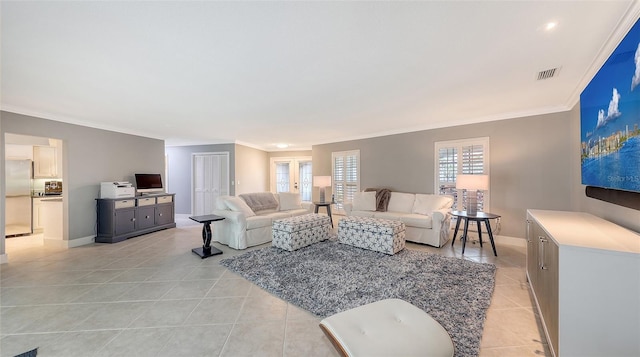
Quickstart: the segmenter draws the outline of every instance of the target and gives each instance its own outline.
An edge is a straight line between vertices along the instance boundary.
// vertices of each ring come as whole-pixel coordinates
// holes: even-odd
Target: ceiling
[[[308,2],[183,1],[1,2],[1,105],[3,110],[165,140],[167,145],[178,145],[234,142],[274,152],[276,143],[290,144],[288,150],[309,149],[316,144],[569,110],[577,103],[581,91],[639,16],[638,1],[542,1]],[[538,71],[559,68],[551,79],[537,80]],[[558,24],[551,30],[545,30],[549,21]]]

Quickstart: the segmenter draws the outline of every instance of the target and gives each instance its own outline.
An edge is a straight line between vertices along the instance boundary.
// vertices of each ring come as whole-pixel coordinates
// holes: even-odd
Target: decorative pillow
[[[430,215],[434,211],[443,208],[447,208],[446,206],[450,207],[449,203],[453,200],[451,196],[440,195],[430,194],[416,194],[415,202],[413,206],[412,213],[424,215]]]
[[[301,203],[301,199],[299,194],[291,192],[279,192],[279,203],[280,201],[279,210],[284,211],[298,209],[302,209]]]
[[[238,197],[227,197],[229,198],[225,200],[225,203],[230,210],[244,213],[245,217],[248,217],[255,216],[255,214],[251,209],[245,202],[245,201]]]
[[[415,194],[411,193],[392,192],[391,195],[388,206],[387,211],[394,212],[411,213],[414,204],[415,198]]]
[[[376,211],[376,194],[375,190],[370,192],[355,192],[353,200],[353,206],[352,211]]]

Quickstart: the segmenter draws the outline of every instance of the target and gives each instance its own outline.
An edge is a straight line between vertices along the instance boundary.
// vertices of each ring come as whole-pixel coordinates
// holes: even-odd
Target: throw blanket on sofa
[[[239,197],[245,201],[245,202],[254,212],[264,210],[270,209],[274,209],[278,207],[278,203],[274,196],[271,192],[257,192],[259,193],[254,193],[240,194]]]
[[[375,191],[376,193],[376,211],[385,212],[387,211],[388,204],[390,199],[391,191],[388,189],[384,189],[368,188],[364,190],[366,191],[365,192]]]

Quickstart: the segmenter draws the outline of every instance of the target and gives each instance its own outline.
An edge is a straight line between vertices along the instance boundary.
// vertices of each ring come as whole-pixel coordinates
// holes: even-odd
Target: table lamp
[[[477,195],[478,191],[483,190],[489,190],[489,179],[488,175],[478,174],[473,174],[469,175],[458,175],[456,179],[456,190],[467,189],[467,194],[468,202],[466,210],[468,214],[473,215],[477,214]]]
[[[331,186],[331,176],[314,176],[313,181],[313,186],[315,187],[319,187],[320,199],[319,201],[322,203],[325,203],[325,188]]]

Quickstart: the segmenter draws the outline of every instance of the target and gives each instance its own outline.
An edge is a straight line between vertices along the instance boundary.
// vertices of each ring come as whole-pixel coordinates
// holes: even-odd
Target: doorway
[[[192,200],[192,207],[191,211],[193,216],[212,214],[215,207],[215,202],[218,196],[229,195],[229,188],[230,184],[229,175],[229,152],[213,152],[211,153],[196,153],[192,154]]]
[[[270,161],[270,190],[275,193],[284,192],[295,192],[300,194],[302,201],[311,201],[312,195],[312,161],[311,157],[273,157]]]

